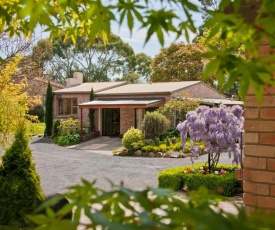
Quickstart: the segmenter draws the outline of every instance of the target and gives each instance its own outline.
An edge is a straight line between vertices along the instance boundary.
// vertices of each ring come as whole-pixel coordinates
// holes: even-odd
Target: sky
[[[153,35],[147,44],[144,47],[144,43],[146,36],[146,29],[140,29],[136,26],[133,31],[132,36],[130,35],[129,30],[126,24],[122,25],[119,29],[119,27],[117,24],[113,23],[111,29],[113,33],[121,37],[123,41],[127,42],[134,50],[136,54],[142,52],[154,58],[156,54],[158,54],[162,48],[157,38],[157,36]],[[164,47],[168,47],[171,43],[175,41],[175,35],[171,34],[169,35],[171,36],[166,35],[165,38],[165,43]],[[195,20],[195,25],[198,26],[202,23],[202,18],[201,14],[194,14],[193,17],[194,22]],[[178,42],[182,41],[185,43],[187,43],[185,38],[182,36],[176,41]],[[197,35],[193,33],[190,37],[190,42]],[[196,3],[199,3],[195,0],[193,1]]]

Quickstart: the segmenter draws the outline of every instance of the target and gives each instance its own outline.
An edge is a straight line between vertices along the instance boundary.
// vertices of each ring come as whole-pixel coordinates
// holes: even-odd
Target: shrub
[[[142,148],[145,144],[143,140],[139,141],[132,143],[131,148],[133,151],[139,150],[142,149]]]
[[[40,122],[44,122],[44,110],[42,105],[39,105],[35,106],[32,110],[31,108],[28,112],[28,114],[33,116],[37,116],[37,117]]]
[[[61,120],[60,123],[59,129],[60,135],[61,135],[78,134],[80,129],[79,127],[80,125],[80,121],[76,119],[70,118],[69,118],[65,120]]]
[[[140,130],[132,127],[130,128],[129,128],[127,132],[123,135],[122,143],[124,147],[130,151],[132,151],[134,150],[132,144],[136,142],[143,141],[144,141],[144,136]]]
[[[159,146],[160,144],[160,139],[159,138],[155,136],[154,138],[154,142],[156,146]]]
[[[147,112],[144,117],[144,119],[142,123],[145,130],[146,136],[148,136],[152,138],[156,136],[158,137],[159,136],[167,129],[170,123],[170,121],[163,115],[156,111],[152,112]]]
[[[180,133],[178,129],[174,128],[171,128],[165,131],[165,132],[161,137],[162,141],[163,140],[167,138],[180,137]]]
[[[76,134],[67,134],[58,136],[53,139],[53,141],[56,145],[57,144],[61,146],[66,146],[78,144],[80,143],[80,136],[77,132]]]
[[[58,136],[59,134],[59,132],[60,120],[54,120],[53,125],[53,136],[52,137],[54,138]]]
[[[169,138],[166,138],[166,146],[170,146],[170,142]]]
[[[205,187],[211,191],[219,194],[227,196],[231,196],[235,194],[240,192],[241,188],[240,184],[236,178],[235,169],[237,169],[237,166],[233,167],[228,165],[217,165],[216,171],[220,171],[225,170],[228,172],[222,175],[208,174],[203,174],[200,169],[202,166],[204,169],[204,173],[206,171],[204,165],[205,164],[196,164],[194,167],[186,166],[178,168],[171,168],[163,171],[159,173],[158,178],[159,183],[159,187],[165,188],[169,188],[175,190],[180,190],[184,188],[190,190],[197,190],[201,186]]]
[[[0,166],[0,224],[6,224],[8,225],[15,222],[19,222],[22,226],[26,224],[25,215],[29,214],[35,210],[36,206],[40,204],[40,202],[44,200],[44,196],[40,184],[40,179],[35,170],[35,165],[32,160],[31,150],[28,145],[28,140],[26,134],[26,129],[24,124],[21,124],[18,128],[13,142],[10,148],[6,150],[2,158],[2,169]]]

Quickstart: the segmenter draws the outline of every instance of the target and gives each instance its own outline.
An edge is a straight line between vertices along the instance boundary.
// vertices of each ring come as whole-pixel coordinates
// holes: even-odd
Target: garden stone
[[[169,152],[165,152],[167,153],[164,153],[163,157],[165,158],[169,158],[170,157],[170,153]]]
[[[157,157],[162,157],[163,153],[162,152],[158,152],[154,155]]]
[[[134,154],[134,156],[141,156],[142,155],[142,151],[141,150],[137,150]]]
[[[155,157],[155,153],[153,152],[149,152],[148,156],[151,157]]]
[[[170,156],[170,158],[179,158],[180,156],[181,155],[177,152],[173,152]]]

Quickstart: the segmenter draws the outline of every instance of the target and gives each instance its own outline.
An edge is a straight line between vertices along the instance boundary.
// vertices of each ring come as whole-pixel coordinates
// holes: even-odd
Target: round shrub
[[[144,141],[144,136],[142,132],[138,129],[136,129],[132,127],[123,135],[122,143],[125,148],[131,151],[133,147],[132,144],[136,142],[143,141]]]
[[[147,112],[144,117],[142,124],[145,130],[146,136],[151,137],[151,138],[158,137],[166,131],[169,126],[170,122],[165,116],[160,113],[156,111],[152,112]]]

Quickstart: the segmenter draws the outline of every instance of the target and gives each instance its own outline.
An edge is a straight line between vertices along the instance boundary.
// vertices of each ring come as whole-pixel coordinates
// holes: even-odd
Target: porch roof
[[[83,103],[78,105],[80,109],[81,108],[89,108],[87,109],[94,108],[143,108],[158,107],[164,103],[164,100],[162,99],[145,99],[141,100],[137,99],[132,99],[126,100],[128,99],[124,100],[97,100]]]

